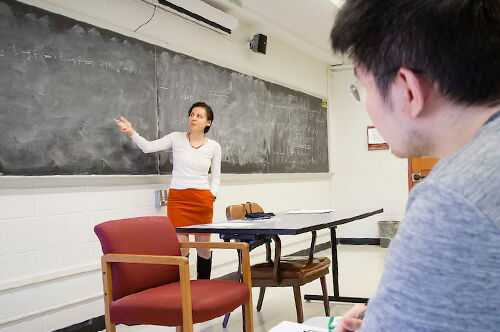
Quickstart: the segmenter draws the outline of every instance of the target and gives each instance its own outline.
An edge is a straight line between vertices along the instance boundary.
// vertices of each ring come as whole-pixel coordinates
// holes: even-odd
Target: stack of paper
[[[257,219],[239,219],[230,221],[213,223],[212,225],[220,226],[224,225],[225,226],[233,226],[237,225],[244,226],[252,226],[252,224],[260,224],[268,222],[272,222],[281,220],[281,218],[277,217],[271,217],[273,218]]]
[[[292,210],[285,213],[290,214],[320,214],[333,212],[336,210],[332,209],[323,209],[313,210],[300,209],[296,210]]]

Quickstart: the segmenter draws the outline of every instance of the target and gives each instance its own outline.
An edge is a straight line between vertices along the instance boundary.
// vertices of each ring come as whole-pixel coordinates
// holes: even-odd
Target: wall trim
[[[341,63],[343,64],[336,65],[332,65],[329,67],[331,72],[335,72],[350,71],[354,70],[355,67],[354,64],[350,63]]]
[[[63,308],[70,307],[94,301],[103,297],[103,294],[98,294],[89,296],[65,303],[35,311],[28,313],[16,316],[0,321],[0,327],[5,326],[3,325],[8,325],[29,319],[41,316],[48,313],[56,311]]]
[[[169,184],[171,176],[155,175],[49,175],[47,176],[0,176],[0,189],[23,189],[46,188],[73,187],[113,186],[145,185],[156,184]]]
[[[99,271],[101,270],[100,263],[95,263],[73,267],[67,269],[63,269],[34,275],[28,277],[11,280],[4,281],[0,282],[0,292],[2,292],[19,288],[30,286],[55,280],[68,277]]]
[[[0,189],[24,189],[47,188],[70,187],[118,186],[143,185],[159,185],[164,187],[169,185],[171,178],[171,174],[163,174],[161,175],[60,175],[38,176],[0,176]],[[246,184],[286,182],[321,181],[332,179],[333,173],[261,173],[243,174],[223,173],[221,177],[221,185],[233,185]]]

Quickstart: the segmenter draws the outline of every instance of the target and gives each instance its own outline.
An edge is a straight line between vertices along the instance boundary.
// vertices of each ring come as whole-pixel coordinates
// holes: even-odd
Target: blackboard
[[[7,175],[136,174],[168,173],[171,169],[169,151],[158,154],[144,154],[123,134],[116,129],[113,118],[123,114],[146,139],[154,139],[174,131],[187,131],[187,110],[195,101],[205,101],[214,108],[215,121],[208,135],[222,145],[222,172],[230,173],[328,172],[326,109],[322,107],[321,99],[275,84],[100,28],[14,1],[0,0],[0,172]]]

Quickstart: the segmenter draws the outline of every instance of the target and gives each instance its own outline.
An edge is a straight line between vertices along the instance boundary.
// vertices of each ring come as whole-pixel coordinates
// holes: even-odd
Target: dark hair
[[[374,75],[378,89],[383,97],[387,99],[389,88],[400,68],[404,67],[427,76],[436,86],[441,95],[452,101],[470,105],[495,106],[500,102],[500,0],[348,0],[339,12],[331,33],[331,40],[333,49],[349,55],[355,63]]]
[[[190,108],[188,112],[188,116],[190,116],[192,112],[192,110],[196,107],[200,107],[204,108],[207,116],[207,120],[209,120],[213,122],[214,117],[212,109],[209,105],[203,102],[195,102]],[[204,133],[207,133],[210,129],[211,125],[204,127]]]

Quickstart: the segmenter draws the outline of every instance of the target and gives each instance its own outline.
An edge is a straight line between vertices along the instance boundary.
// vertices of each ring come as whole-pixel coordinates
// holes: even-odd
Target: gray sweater
[[[386,257],[384,273],[376,295],[370,302],[360,331],[397,332],[424,331],[500,331],[500,112],[497,112],[481,129],[472,140],[458,151],[439,162],[429,176],[411,191],[405,217]]]

